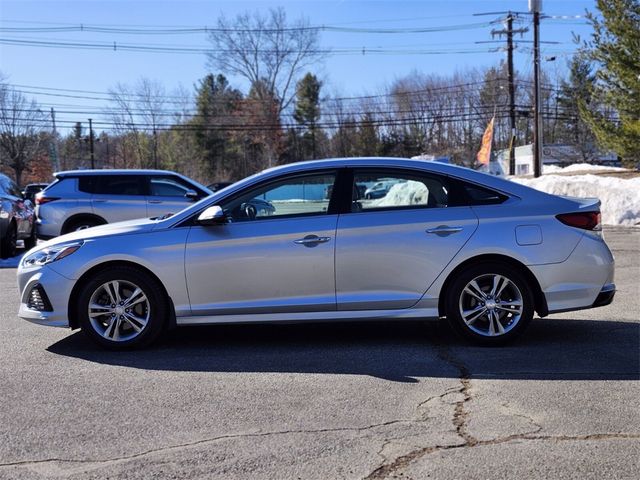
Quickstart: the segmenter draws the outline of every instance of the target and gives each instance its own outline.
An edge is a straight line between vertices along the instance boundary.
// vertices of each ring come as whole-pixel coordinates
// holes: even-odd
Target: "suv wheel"
[[[13,221],[8,227],[5,233],[5,237],[1,239],[0,246],[0,257],[4,259],[15,256],[16,252],[17,236],[17,231],[16,226]]]
[[[106,222],[93,218],[81,218],[76,220],[71,220],[64,228],[62,234],[70,233],[76,231],[87,229],[96,226],[104,224]]]
[[[32,226],[32,230],[30,235],[28,238],[24,239],[24,243],[25,251],[27,251],[35,247],[37,243],[36,229],[35,222]]]

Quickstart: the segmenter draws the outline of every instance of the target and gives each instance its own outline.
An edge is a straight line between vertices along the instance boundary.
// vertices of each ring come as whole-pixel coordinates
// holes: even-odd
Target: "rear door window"
[[[354,184],[352,190],[353,199],[351,208],[352,212],[405,208],[430,208],[447,207],[449,203],[449,186],[446,178],[418,172],[389,169],[354,170]]]
[[[99,175],[92,177],[91,183],[84,184],[88,188],[95,194],[108,195],[138,196],[144,196],[146,193],[146,187],[144,177],[139,175]],[[80,188],[82,189],[82,176],[81,178]]]

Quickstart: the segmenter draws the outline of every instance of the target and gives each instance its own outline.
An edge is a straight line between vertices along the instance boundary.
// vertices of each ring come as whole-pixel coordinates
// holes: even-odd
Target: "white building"
[[[583,157],[578,149],[574,145],[559,144],[543,145],[542,154],[543,158],[542,161],[543,165],[552,165],[565,166],[576,163],[584,163]],[[534,169],[533,144],[526,145],[515,147],[515,175],[533,175]],[[508,175],[509,171],[509,150],[505,149],[497,152],[494,161],[490,162],[488,172],[495,175]],[[596,152],[596,157],[591,163],[604,165],[619,166],[620,163],[617,156],[613,152],[605,153]]]

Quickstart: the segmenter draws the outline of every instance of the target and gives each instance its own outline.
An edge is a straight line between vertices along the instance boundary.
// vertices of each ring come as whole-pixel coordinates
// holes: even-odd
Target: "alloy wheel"
[[[99,286],[93,293],[90,299],[88,307],[88,316],[92,327],[100,335],[107,340],[115,342],[125,342],[138,336],[145,328],[150,319],[151,309],[149,300],[143,290],[133,282],[122,280],[113,280]]]
[[[461,317],[468,329],[480,335],[488,337],[495,337],[503,335],[515,328],[522,318],[523,310],[523,296],[516,284],[504,275],[494,274],[483,274],[472,279],[463,289],[459,298],[459,310]]]

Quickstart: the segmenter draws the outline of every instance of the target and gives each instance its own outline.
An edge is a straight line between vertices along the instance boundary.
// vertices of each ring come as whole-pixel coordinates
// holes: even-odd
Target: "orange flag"
[[[491,153],[494,122],[495,116],[490,121],[483,135],[481,148],[477,154],[477,161],[481,164],[488,165],[490,161]]]

